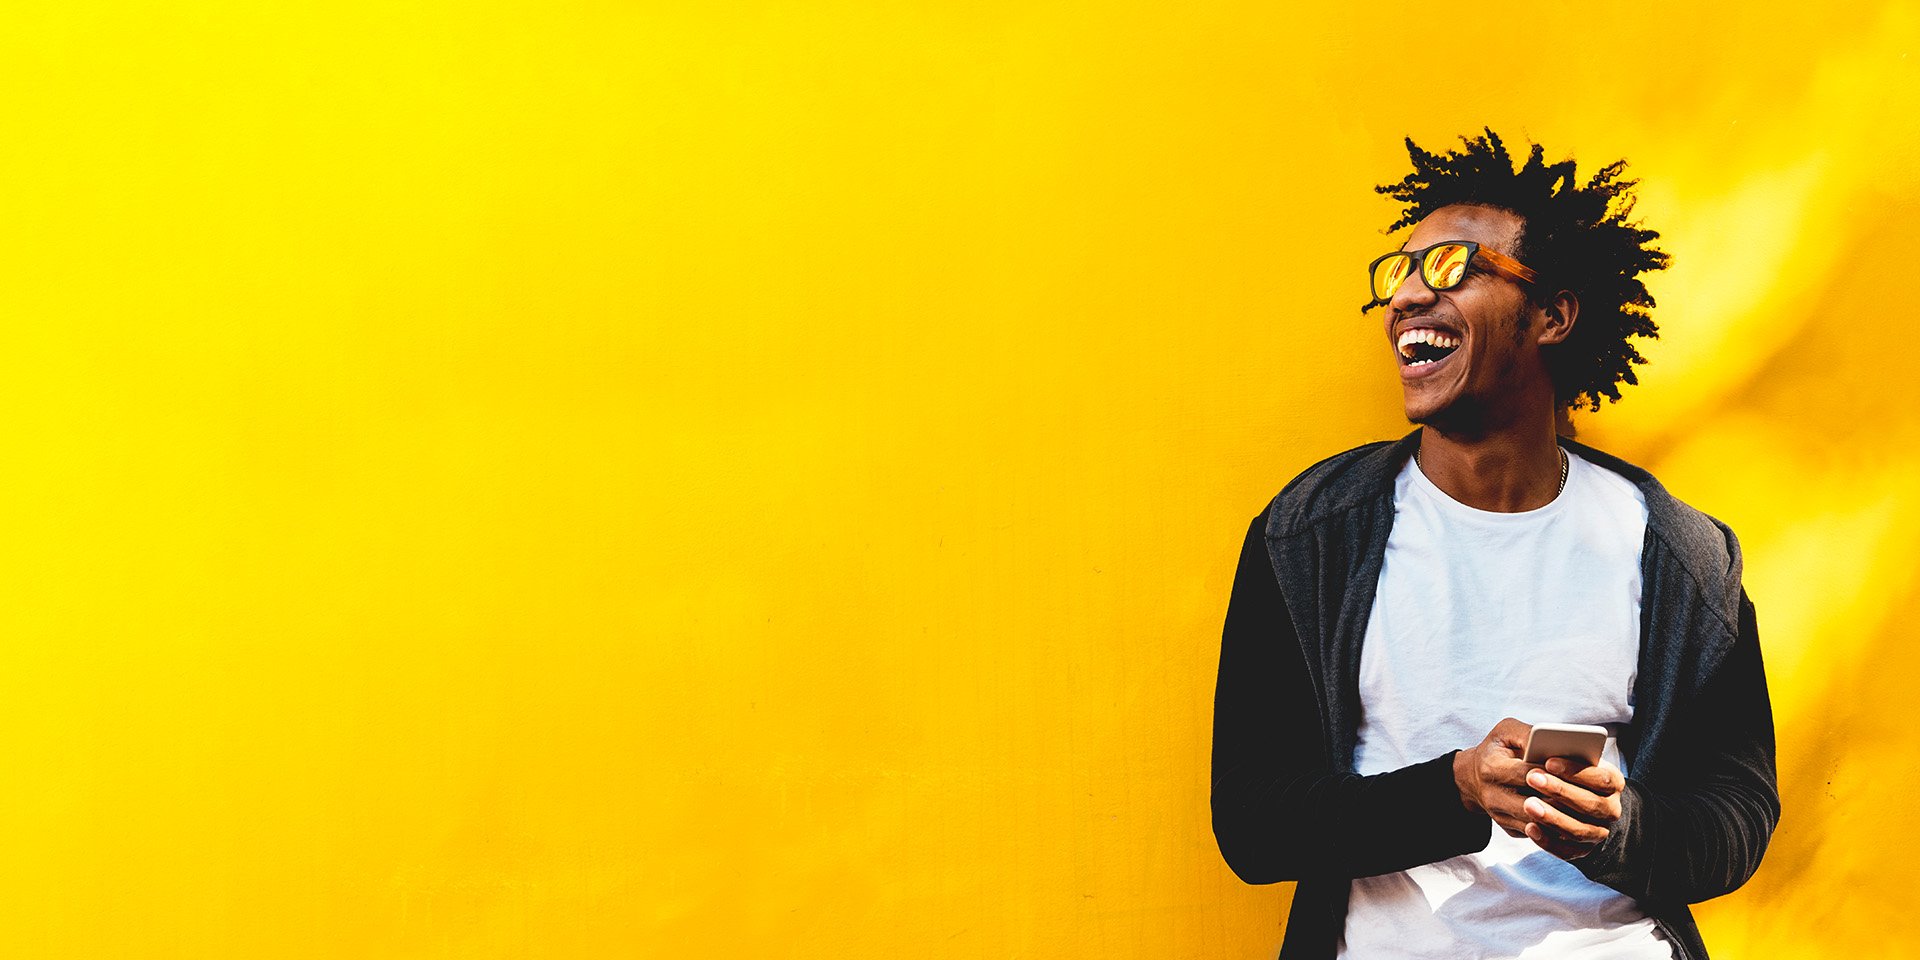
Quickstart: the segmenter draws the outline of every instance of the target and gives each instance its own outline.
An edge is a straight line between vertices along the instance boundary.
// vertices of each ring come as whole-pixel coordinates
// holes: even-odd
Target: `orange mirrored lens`
[[[1374,297],[1379,300],[1389,299],[1411,273],[1412,259],[1405,255],[1389,257],[1376,265],[1372,280]]]
[[[1465,245],[1447,244],[1435,247],[1426,253],[1422,266],[1423,277],[1431,289],[1444,290],[1456,286],[1464,277],[1471,251]]]

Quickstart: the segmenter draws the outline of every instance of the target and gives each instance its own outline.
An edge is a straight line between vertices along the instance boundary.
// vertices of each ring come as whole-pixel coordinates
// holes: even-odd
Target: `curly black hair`
[[[1385,229],[1386,234],[1415,224],[1443,206],[1469,204],[1502,208],[1519,216],[1525,222],[1515,257],[1540,274],[1527,292],[1536,304],[1544,304],[1557,290],[1571,290],[1581,303],[1578,318],[1568,339],[1543,351],[1559,405],[1564,408],[1619,400],[1621,383],[1637,384],[1633,366],[1647,362],[1630,341],[1634,337],[1658,338],[1657,328],[1649,313],[1655,304],[1638,275],[1667,267],[1669,255],[1650,245],[1659,235],[1628,220],[1635,202],[1631,190],[1639,181],[1621,179],[1625,159],[1601,167],[1583,186],[1577,185],[1574,159],[1545,164],[1543,147],[1534,143],[1525,163],[1516,171],[1500,137],[1487,127],[1483,137],[1461,137],[1464,149],[1438,154],[1421,149],[1410,137],[1404,140],[1415,170],[1399,182],[1377,186],[1374,190],[1406,205],[1401,217]]]

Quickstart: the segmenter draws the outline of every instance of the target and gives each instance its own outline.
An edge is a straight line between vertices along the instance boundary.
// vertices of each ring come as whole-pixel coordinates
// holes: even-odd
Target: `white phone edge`
[[[1525,762],[1540,764],[1553,757],[1577,756],[1592,762],[1598,762],[1609,734],[1605,727],[1591,725],[1556,723],[1533,724],[1524,756]],[[1574,746],[1589,747],[1591,752],[1573,750]],[[1536,740],[1540,751],[1536,754]]]

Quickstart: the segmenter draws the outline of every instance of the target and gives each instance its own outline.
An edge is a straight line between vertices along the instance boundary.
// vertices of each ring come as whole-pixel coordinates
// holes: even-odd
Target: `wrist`
[[[1483,812],[1483,807],[1478,803],[1477,791],[1473,786],[1472,765],[1469,753],[1465,751],[1455,751],[1452,760],[1452,768],[1455,785],[1463,808],[1476,813]]]

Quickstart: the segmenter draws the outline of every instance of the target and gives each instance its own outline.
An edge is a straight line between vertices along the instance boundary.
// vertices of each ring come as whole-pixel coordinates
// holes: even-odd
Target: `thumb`
[[[1531,733],[1531,726],[1514,718],[1509,717],[1501,720],[1492,731],[1493,738],[1496,742],[1517,752],[1523,750]]]

